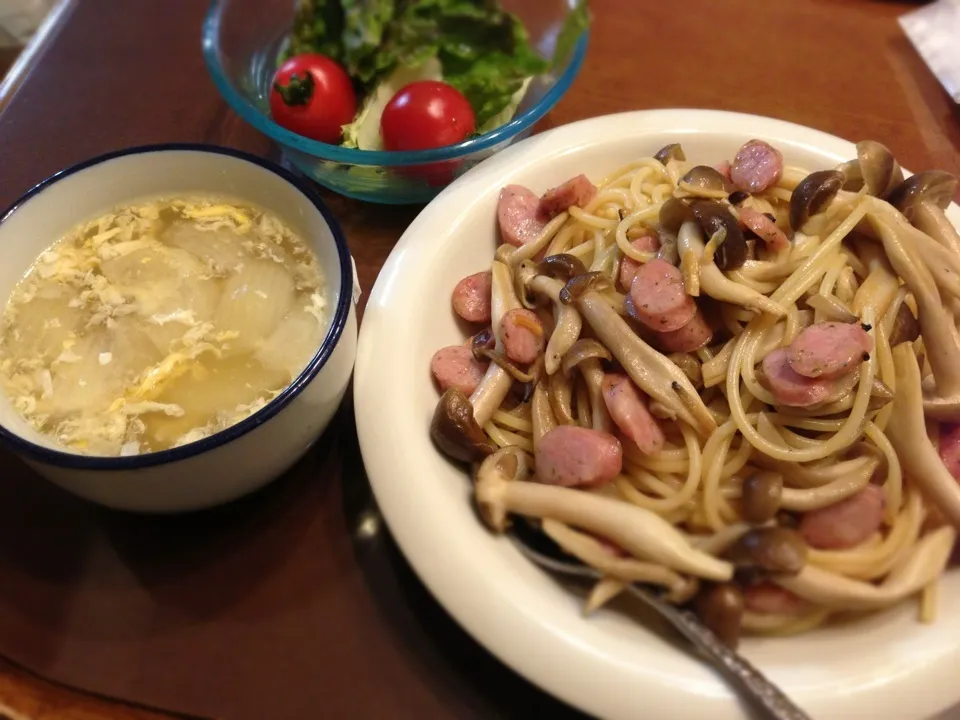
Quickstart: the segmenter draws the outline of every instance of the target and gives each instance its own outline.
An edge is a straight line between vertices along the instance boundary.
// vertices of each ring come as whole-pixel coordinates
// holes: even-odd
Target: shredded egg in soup
[[[326,285],[316,257],[303,240],[273,214],[223,197],[160,198],[124,206],[75,228],[41,254],[7,300],[0,329],[0,382],[17,411],[37,430],[73,452],[101,456],[134,455],[185,445],[227,428],[259,410],[297,377],[318,349],[328,326]]]

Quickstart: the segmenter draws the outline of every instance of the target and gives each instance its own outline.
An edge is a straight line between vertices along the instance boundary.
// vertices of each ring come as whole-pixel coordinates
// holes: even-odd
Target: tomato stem
[[[297,74],[293,74],[286,85],[282,85],[279,81],[274,82],[273,88],[281,97],[287,106],[304,105],[308,103],[313,93],[314,85],[314,81],[311,73],[305,73],[303,77]]]

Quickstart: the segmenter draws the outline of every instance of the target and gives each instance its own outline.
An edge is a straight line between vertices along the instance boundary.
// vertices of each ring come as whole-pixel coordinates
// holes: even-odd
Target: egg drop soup
[[[76,227],[41,254],[7,300],[0,330],[0,382],[16,409],[31,426],[66,450],[97,456],[136,455],[184,445],[225,429],[256,412],[290,384],[318,350],[328,327],[326,286],[316,256],[301,238],[271,213],[225,198],[153,199],[127,205]]]

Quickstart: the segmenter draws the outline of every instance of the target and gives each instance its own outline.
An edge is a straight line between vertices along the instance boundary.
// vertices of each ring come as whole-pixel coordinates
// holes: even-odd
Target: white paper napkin
[[[960,0],[938,0],[929,5],[901,16],[899,22],[901,26],[926,63],[955,102],[960,103]]]

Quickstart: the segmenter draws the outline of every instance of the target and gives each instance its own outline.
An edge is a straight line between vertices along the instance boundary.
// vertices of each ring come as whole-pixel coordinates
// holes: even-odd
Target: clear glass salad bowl
[[[270,117],[268,99],[273,73],[292,24],[295,0],[213,0],[203,24],[202,43],[205,62],[217,88],[231,108],[247,122],[276,142],[293,165],[313,180],[341,194],[362,200],[390,204],[426,203],[454,179],[494,153],[529,135],[533,126],[560,100],[578,73],[587,49],[588,32],[583,32],[563,69],[533,78],[514,117],[503,126],[455,145],[423,151],[397,152],[362,150],[327,144],[295,134],[275,123]],[[574,0],[507,0],[502,4],[522,21],[529,33],[531,45],[545,58],[552,57],[558,33]]]

